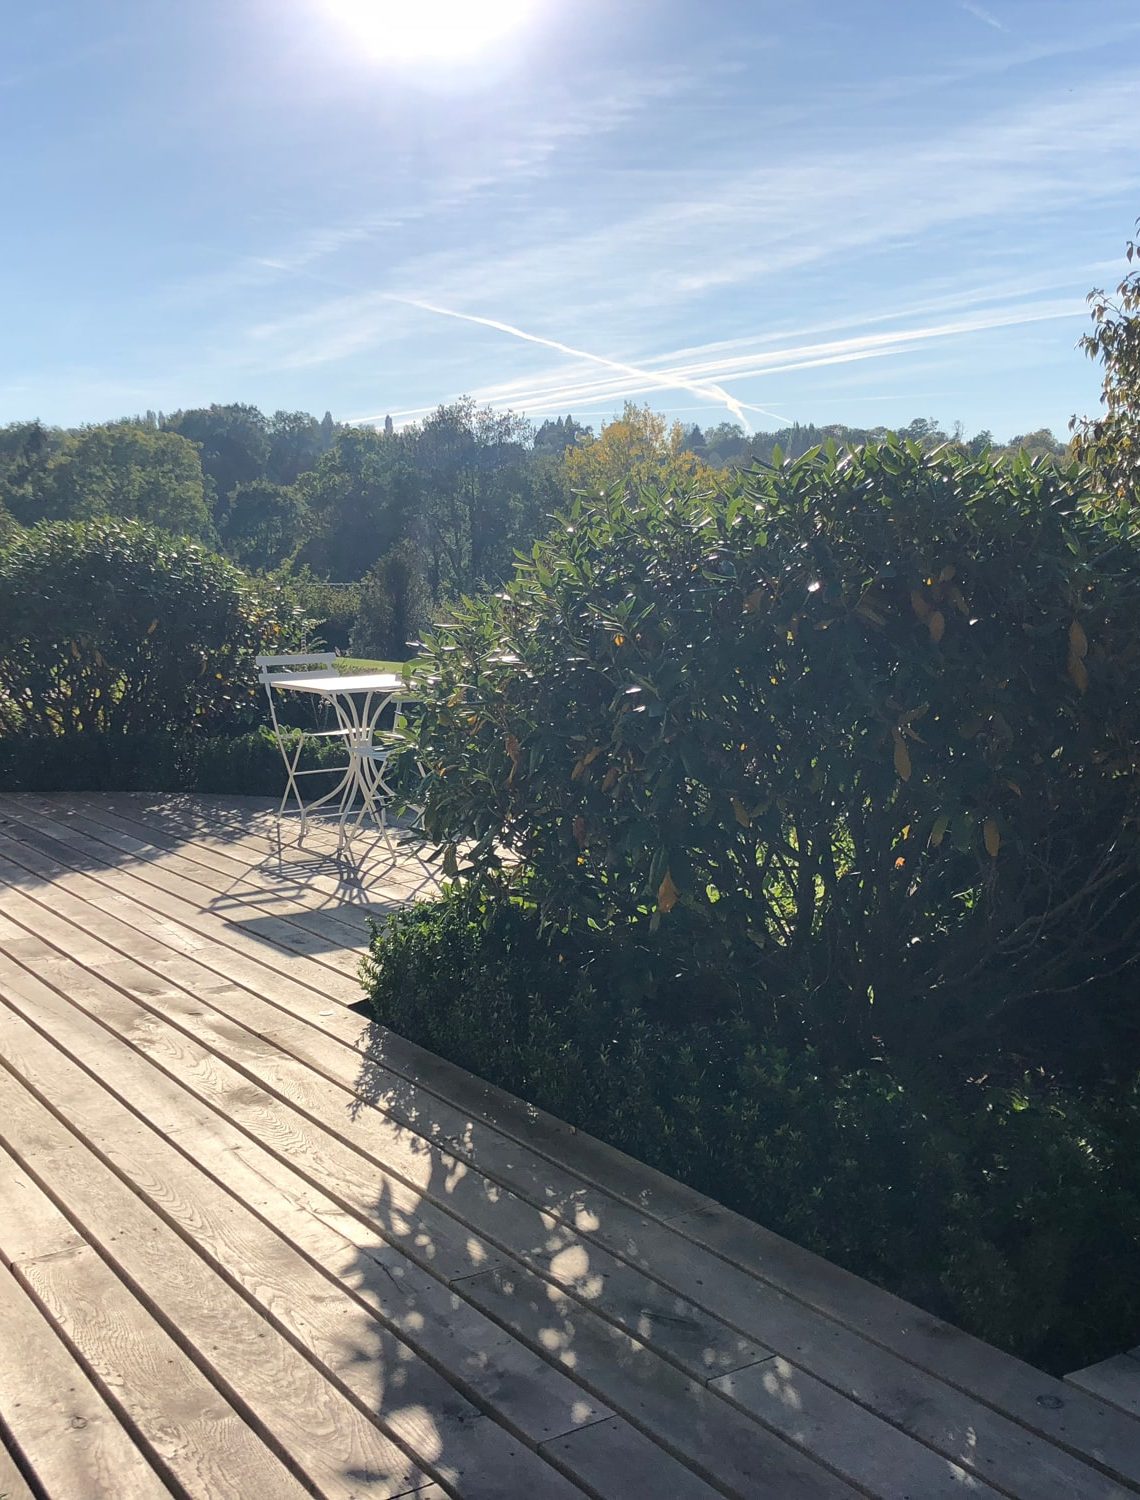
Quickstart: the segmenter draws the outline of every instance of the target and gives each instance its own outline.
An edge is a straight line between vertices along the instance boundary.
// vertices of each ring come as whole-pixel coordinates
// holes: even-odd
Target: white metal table
[[[393,673],[338,674],[330,671],[275,675],[271,680],[273,690],[307,693],[318,696],[332,707],[345,738],[349,757],[347,769],[334,788],[306,806],[297,796],[301,814],[301,837],[310,818],[326,806],[338,816],[340,831],[339,843],[342,847],[355,811],[355,827],[359,827],[365,815],[371,815],[387,838],[385,804],[393,795],[383,776],[388,754],[377,744],[377,730],[382,713],[394,703],[398,714],[400,704],[415,697],[414,688],[407,678]]]

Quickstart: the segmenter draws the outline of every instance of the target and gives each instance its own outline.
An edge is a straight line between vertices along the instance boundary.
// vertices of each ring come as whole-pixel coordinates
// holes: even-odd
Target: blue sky
[[[456,0],[43,0],[7,15],[0,65],[4,318],[0,355],[0,422],[33,416],[67,424],[222,400],[404,422],[462,393],[540,418],[569,411],[596,425],[630,397],[703,425],[737,417],[765,429],[793,419],[892,425],[922,414],[1006,435],[1066,421],[1097,404],[1097,372],[1073,346],[1086,325],[1085,293],[1117,279],[1140,204],[1140,14],[1134,0],[736,0],[468,0],[461,13],[500,27],[497,41],[455,42]],[[410,40],[405,31],[450,10],[451,24]]]

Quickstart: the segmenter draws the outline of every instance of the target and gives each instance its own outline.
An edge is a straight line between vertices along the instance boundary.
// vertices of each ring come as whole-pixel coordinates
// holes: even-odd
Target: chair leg
[[[286,771],[286,786],[277,811],[277,822],[280,829],[280,823],[291,795],[296,802],[301,815],[303,838],[305,822],[305,809],[296,780],[296,771],[303,742],[299,741],[296,753],[291,758],[279,730],[277,730],[277,739]]]
[[[298,846],[302,845],[307,832],[308,816],[306,807],[296,782],[296,775],[304,744],[304,739],[302,735],[298,739],[297,748],[293,757],[290,769],[290,779],[300,814],[300,829],[298,837]]]

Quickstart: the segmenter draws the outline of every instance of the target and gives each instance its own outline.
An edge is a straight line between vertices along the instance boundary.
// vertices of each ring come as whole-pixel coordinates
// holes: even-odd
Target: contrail
[[[721,378],[756,378],[898,355],[913,347],[944,338],[1085,314],[1084,303],[1067,299],[1054,299],[1013,307],[1004,307],[944,323],[762,351],[757,349],[737,357],[721,354],[719,358],[673,365],[656,371],[660,379],[677,388],[693,389],[688,382]],[[559,384],[557,377],[529,382],[522,380],[474,391],[475,398],[496,405],[511,404],[530,411],[552,410],[635,394],[646,389],[642,380],[610,378]],[[677,352],[697,355],[720,346],[712,345]]]
[[[711,383],[694,383],[597,355],[568,345],[560,341],[530,333],[503,321],[457,311],[424,300],[386,293],[386,299],[443,316],[487,327],[526,341],[602,366],[627,376],[643,381],[648,385],[672,390],[679,389],[721,402],[750,433],[754,426],[745,415],[745,406],[719,385]],[[779,420],[778,414],[750,405],[748,409]]]

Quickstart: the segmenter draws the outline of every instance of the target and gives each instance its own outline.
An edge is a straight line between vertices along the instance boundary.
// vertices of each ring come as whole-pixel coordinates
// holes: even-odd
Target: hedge
[[[932,1070],[890,1068],[881,1062],[847,1070],[825,1067],[811,1048],[792,1052],[769,1043],[741,1016],[668,1024],[623,1001],[607,981],[612,955],[597,940],[543,935],[533,905],[460,887],[441,902],[403,909],[376,929],[364,972],[376,1017],[381,1023],[926,1309],[1032,1362],[1061,1374],[1115,1352],[1140,1325],[1140,1280],[1135,1273],[1140,1231],[1140,1090],[1112,1100],[1080,1097],[1029,1077],[1003,1089],[975,1084],[951,1088]],[[700,995],[691,996],[690,1014],[701,1014]]]
[[[265,728],[228,736],[208,736],[156,732],[149,735],[15,736],[0,739],[0,790],[12,792],[125,791],[162,792],[190,792],[281,797],[287,784],[281,754],[271,733]],[[308,741],[300,765],[305,769],[342,764],[345,752],[338,743]],[[289,746],[296,745],[296,731],[285,731]]]

